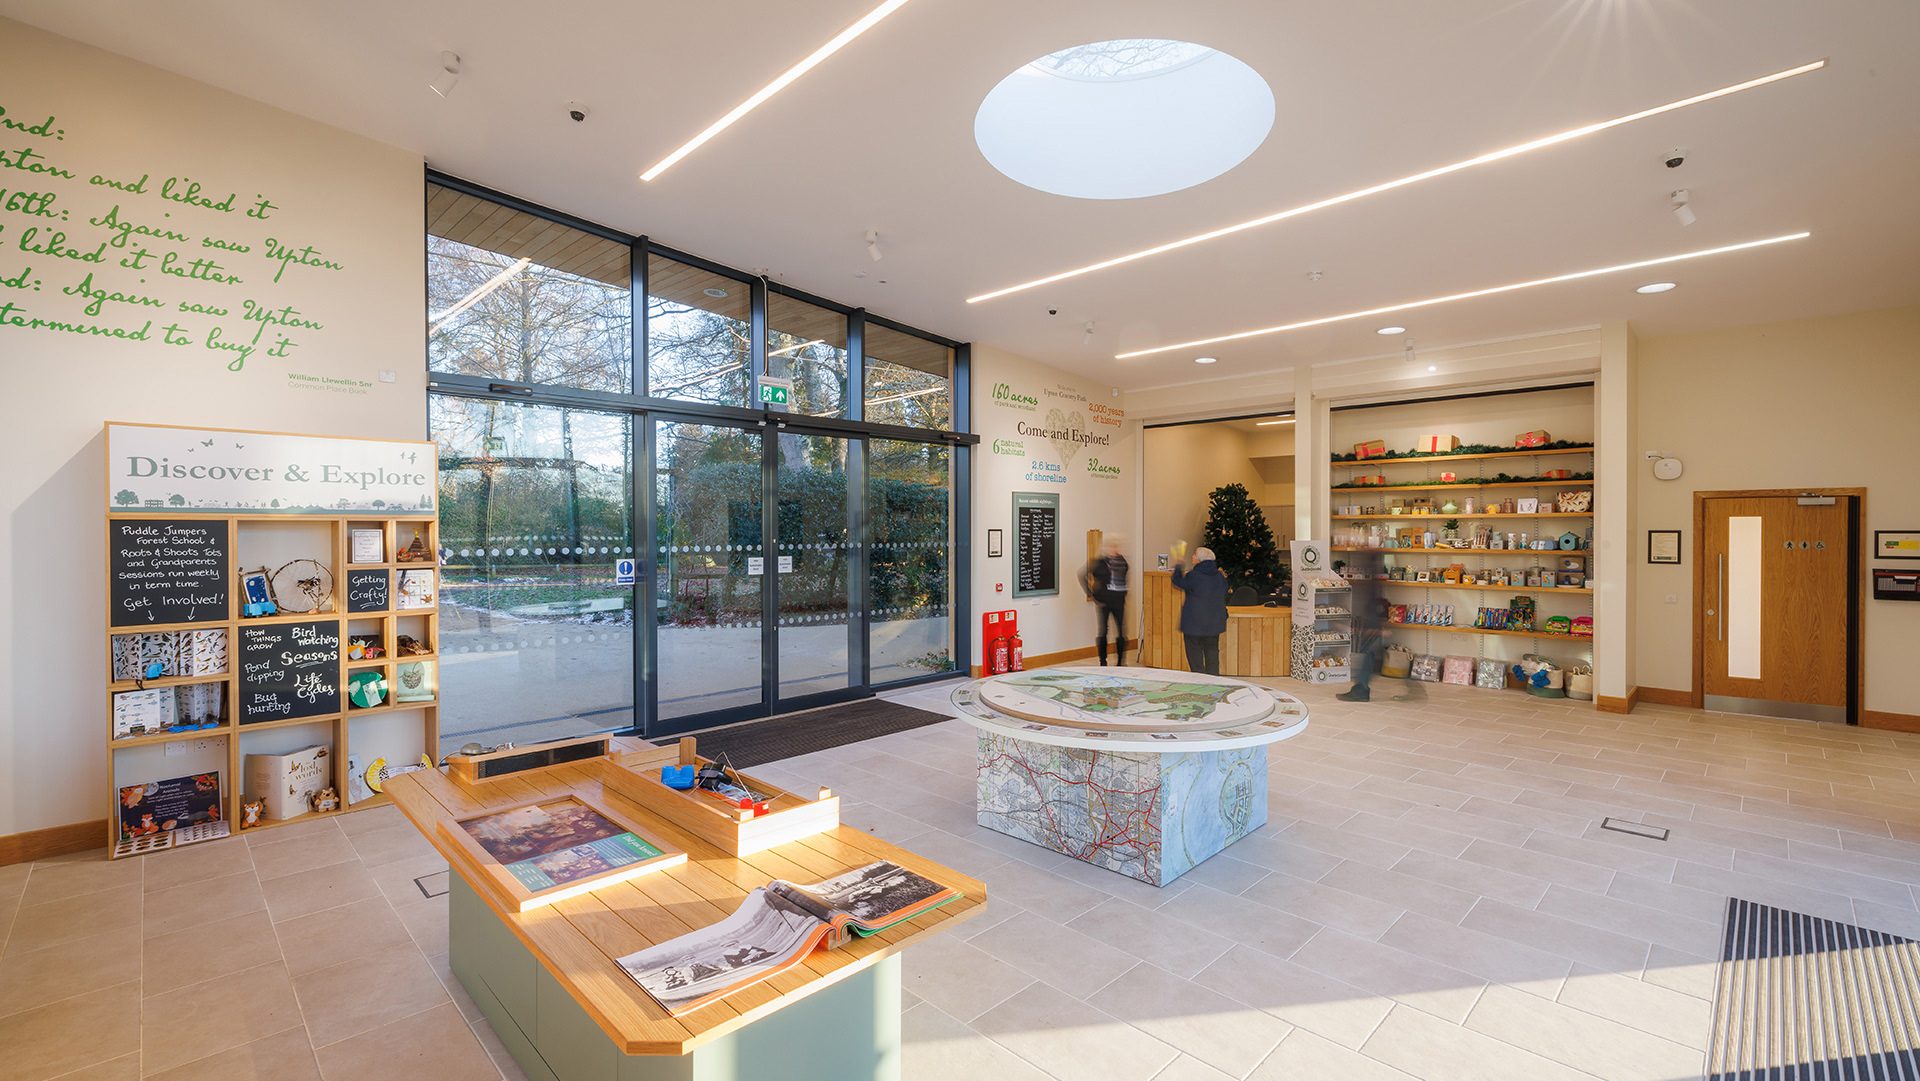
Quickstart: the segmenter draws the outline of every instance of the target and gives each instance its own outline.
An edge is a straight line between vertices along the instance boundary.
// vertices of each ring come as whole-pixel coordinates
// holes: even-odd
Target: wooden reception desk
[[[1275,677],[1289,675],[1290,626],[1291,610],[1287,607],[1228,607],[1228,625],[1220,644],[1222,675],[1246,677],[1267,676]],[[1185,594],[1173,587],[1170,571],[1151,570],[1144,573],[1140,663],[1147,666],[1187,671],[1184,639],[1179,630],[1179,618]]]

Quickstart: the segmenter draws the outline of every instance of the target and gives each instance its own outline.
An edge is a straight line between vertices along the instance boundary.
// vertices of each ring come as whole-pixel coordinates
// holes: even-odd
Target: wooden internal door
[[[1708,708],[1726,708],[1744,712],[1776,712],[1822,719],[1844,719],[1849,702],[1851,641],[1849,498],[1737,497],[1703,500],[1701,582],[1698,601],[1701,623],[1702,689]],[[1779,704],[1829,708],[1810,710],[1768,708]]]

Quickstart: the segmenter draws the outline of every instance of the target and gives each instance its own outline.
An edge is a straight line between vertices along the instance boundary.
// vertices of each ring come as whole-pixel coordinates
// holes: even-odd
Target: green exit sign
[[[782,407],[788,406],[790,402],[791,384],[787,382],[763,379],[759,386],[759,400],[761,404]]]

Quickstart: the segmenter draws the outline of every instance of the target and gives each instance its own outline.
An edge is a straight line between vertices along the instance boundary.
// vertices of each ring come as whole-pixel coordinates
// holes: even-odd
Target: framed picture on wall
[[[1875,530],[1874,535],[1874,542],[1872,554],[1873,558],[1920,560],[1920,530]]]
[[[999,528],[990,528],[987,532],[987,554],[989,558],[999,558],[1003,556],[1003,530]]]
[[[1681,552],[1681,530],[1648,530],[1647,560],[1648,564],[1678,564],[1682,563]]]

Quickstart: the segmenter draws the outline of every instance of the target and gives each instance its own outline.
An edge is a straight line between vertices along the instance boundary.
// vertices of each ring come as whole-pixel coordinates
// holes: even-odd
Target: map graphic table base
[[[1162,886],[1267,822],[1267,745],[1193,752],[1138,752],[1084,748],[1031,741],[983,730],[977,736],[977,820],[979,825],[1156,886]]]

